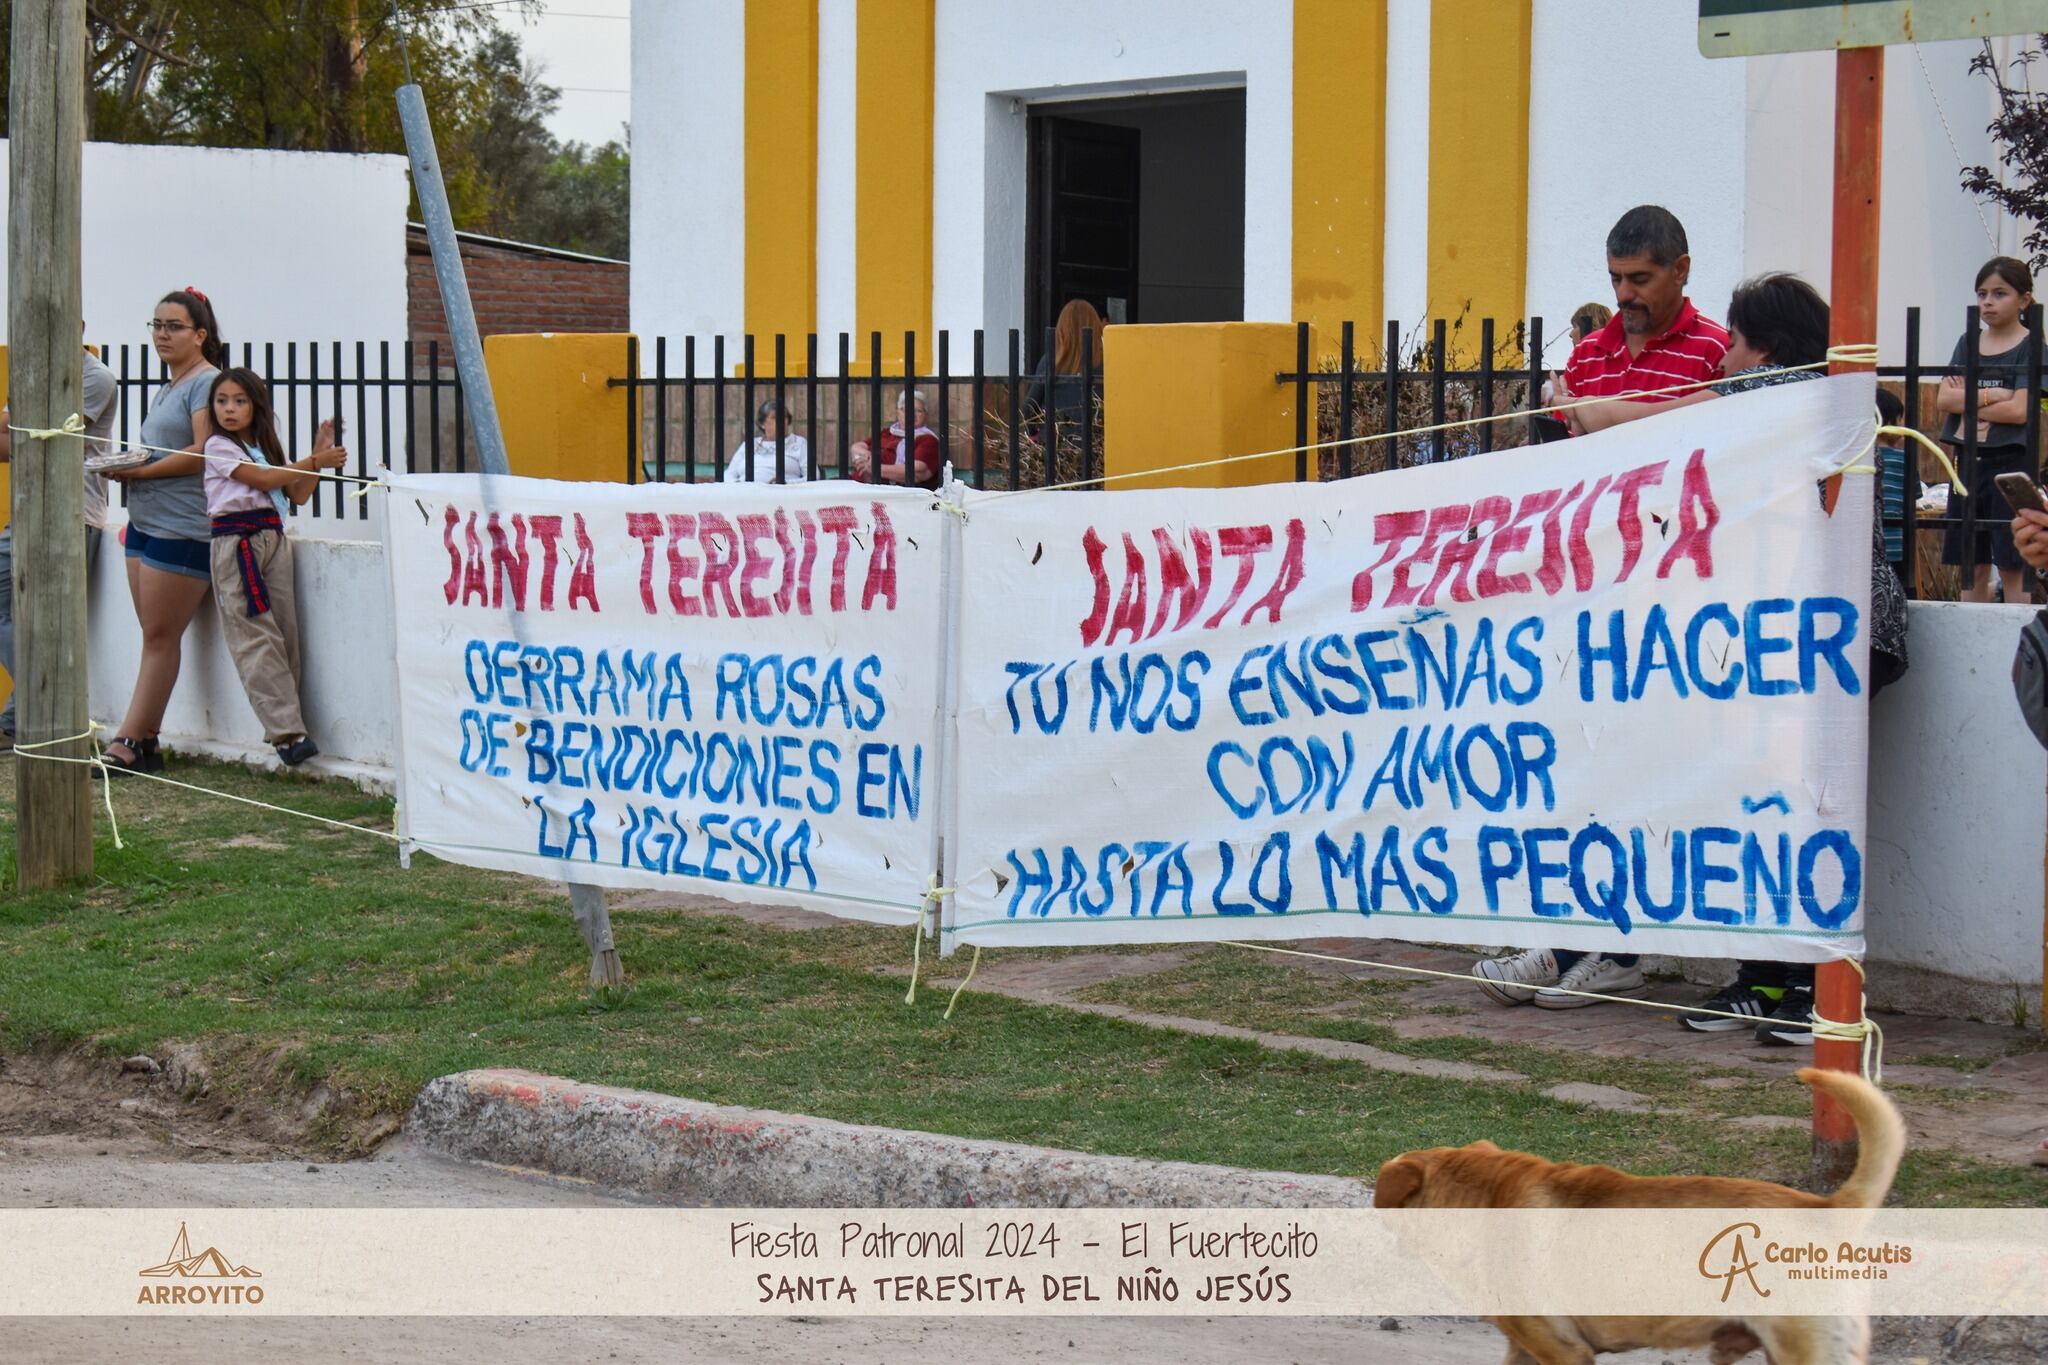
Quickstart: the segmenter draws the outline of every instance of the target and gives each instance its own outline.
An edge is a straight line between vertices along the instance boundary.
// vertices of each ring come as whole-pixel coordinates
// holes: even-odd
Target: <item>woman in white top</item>
[[[787,415],[773,398],[762,402],[756,412],[755,435],[751,442],[753,457],[752,482],[772,484],[777,482],[777,458],[778,438],[781,444],[782,482],[799,483],[809,479],[808,445],[804,437],[790,432]],[[749,442],[742,442],[733,452],[723,476],[726,483],[738,484],[750,481],[747,463]]]

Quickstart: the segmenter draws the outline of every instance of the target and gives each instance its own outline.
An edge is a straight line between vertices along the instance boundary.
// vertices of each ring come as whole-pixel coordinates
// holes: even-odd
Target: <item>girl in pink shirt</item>
[[[347,452],[335,443],[332,423],[323,423],[310,456],[288,463],[276,432],[267,386],[251,369],[225,369],[213,381],[209,401],[214,434],[205,445],[204,489],[211,526],[211,574],[224,636],[250,702],[282,762],[294,767],[318,753],[306,732],[299,699],[299,653],[291,553],[285,537],[278,494],[303,505],[316,485],[315,470],[341,467]]]

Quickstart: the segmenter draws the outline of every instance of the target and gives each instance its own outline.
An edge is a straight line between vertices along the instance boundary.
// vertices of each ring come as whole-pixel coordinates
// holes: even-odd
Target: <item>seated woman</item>
[[[928,412],[923,394],[914,390],[907,390],[899,397],[896,421],[881,435],[879,453],[865,440],[854,443],[849,451],[850,477],[860,481],[938,489],[946,459],[942,439],[926,425]],[[904,465],[906,440],[909,446],[909,458],[914,468],[907,479]]]
[[[752,482],[768,484],[805,482],[809,477],[809,454],[806,438],[789,430],[790,423],[780,404],[771,398],[759,404],[755,417],[755,433],[750,443],[743,440],[735,449],[724,472],[723,481],[727,483],[744,483],[749,480],[748,455],[750,444],[753,458]],[[781,450],[781,479],[776,478],[778,442]]]

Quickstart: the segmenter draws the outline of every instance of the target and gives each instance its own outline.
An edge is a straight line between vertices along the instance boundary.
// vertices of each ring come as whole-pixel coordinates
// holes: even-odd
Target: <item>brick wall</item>
[[[461,250],[479,330],[482,335],[537,332],[626,332],[629,326],[628,264],[578,259],[463,239]],[[452,365],[451,342],[423,229],[412,229],[408,235],[409,335],[416,345],[416,359],[423,365],[428,342],[438,342],[444,366]]]

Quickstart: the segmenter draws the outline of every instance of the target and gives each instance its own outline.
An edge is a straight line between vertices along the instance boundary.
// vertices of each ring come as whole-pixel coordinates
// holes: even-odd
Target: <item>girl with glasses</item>
[[[210,301],[191,286],[165,294],[149,324],[155,351],[169,373],[169,382],[155,394],[140,425],[141,442],[155,448],[147,464],[107,474],[127,485],[129,521],[124,536],[128,583],[143,635],[140,666],[127,711],[104,755],[107,769],[152,772],[163,768],[157,736],[180,670],[182,636],[211,585],[211,527],[203,484],[201,452],[214,430],[208,411],[211,377],[226,364],[226,350]]]

